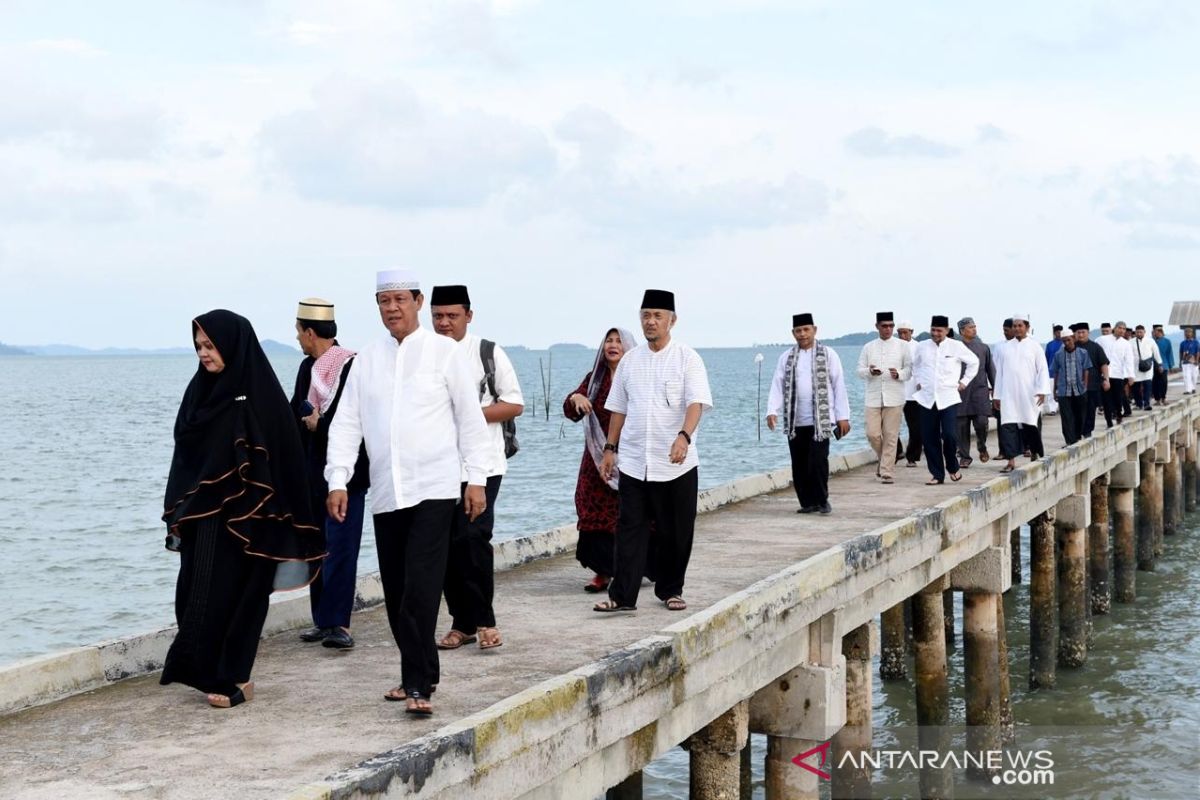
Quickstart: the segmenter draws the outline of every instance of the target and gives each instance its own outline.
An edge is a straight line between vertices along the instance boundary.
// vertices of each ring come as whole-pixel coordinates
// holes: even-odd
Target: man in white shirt
[[[783,416],[783,428],[788,437],[794,489],[800,504],[799,513],[831,513],[832,508],[828,500],[828,458],[831,438],[844,436],[850,430],[848,396],[845,389],[842,365],[836,352],[817,341],[817,329],[811,312],[793,315],[792,333],[797,345],[780,355],[769,391],[767,425],[770,430],[775,430],[778,418]]]
[[[1109,388],[1106,394],[1106,421],[1111,429],[1113,423],[1120,424],[1129,414],[1129,396],[1131,392],[1134,374],[1133,348],[1125,336],[1126,324],[1119,320],[1109,333],[1103,333],[1097,340],[1109,359]]]
[[[926,485],[943,484],[947,473],[954,482],[962,479],[957,454],[957,406],[961,401],[960,393],[971,383],[979,368],[979,360],[962,342],[948,337],[950,319],[943,315],[934,315],[931,320],[930,337],[918,345],[913,367],[917,390],[915,398],[922,408],[921,426],[927,467],[932,477]]]
[[[885,485],[894,483],[893,470],[897,454],[892,443],[898,440],[905,399],[905,385],[911,374],[911,353],[907,342],[893,337],[894,317],[892,312],[877,312],[876,329],[879,336],[863,347],[858,360],[857,373],[865,382],[864,402],[867,439],[878,457],[877,475]]]
[[[1001,454],[1009,463],[1000,471],[1004,473],[1014,471],[1016,457],[1027,451],[1031,460],[1045,456],[1039,424],[1045,396],[1051,388],[1044,348],[1029,336],[1030,330],[1028,316],[1018,314],[1013,316],[1014,338],[1000,345],[1001,356],[998,360],[993,405],[1000,414],[1001,422],[999,434]]]
[[[1138,324],[1132,341],[1134,370],[1133,375],[1133,396],[1135,404],[1139,409],[1148,411],[1152,409],[1153,401],[1153,392],[1152,385],[1156,372],[1162,372],[1162,359],[1159,347],[1153,339],[1147,340],[1145,326]],[[1147,369],[1141,369],[1141,364],[1149,362]]]
[[[491,543],[497,497],[507,465],[505,425],[523,413],[523,396],[510,359],[499,345],[467,332],[473,316],[468,288],[462,285],[434,286],[429,297],[434,331],[455,340],[467,351],[473,380],[488,428],[492,459],[487,474],[485,511],[472,521],[462,509],[456,511],[450,544],[444,590],[447,608],[452,618],[452,629],[437,642],[440,649],[456,649],[478,639],[480,649],[490,649],[503,644],[496,625],[493,605],[494,589],[494,557]],[[464,469],[462,489],[468,488]]]
[[[486,510],[485,480],[492,463],[492,448],[467,352],[451,339],[435,335],[418,324],[424,301],[417,278],[406,270],[388,270],[377,275],[376,300],[383,323],[390,335],[361,349],[347,380],[338,413],[330,427],[325,476],[329,486],[327,509],[331,517],[344,521],[348,502],[346,487],[352,475],[360,442],[365,442],[371,473],[370,500],[388,621],[401,653],[401,684],[385,694],[388,700],[406,701],[406,712],[422,715],[433,713],[429,698],[440,677],[435,633],[453,518],[460,495],[468,518],[474,520]],[[463,493],[460,476],[465,468],[468,487]]]
[[[595,605],[596,612],[635,611],[647,557],[650,522],[654,522],[657,572],[654,593],[672,612],[687,609],[682,593],[693,540],[698,494],[698,452],[694,442],[702,414],[713,406],[705,365],[694,349],[673,340],[670,333],[677,320],[674,293],[650,288],[643,296],[640,317],[645,343],[629,351],[621,360],[613,376],[606,406],[611,416],[600,472],[606,482],[619,467],[619,513],[615,543],[615,573],[609,585],[609,599]]]

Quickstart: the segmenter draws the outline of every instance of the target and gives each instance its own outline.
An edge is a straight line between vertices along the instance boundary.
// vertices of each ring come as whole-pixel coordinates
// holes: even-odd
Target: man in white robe
[[[997,368],[994,404],[1000,415],[1000,431],[1001,451],[1008,463],[1001,471],[1010,473],[1015,467],[1015,459],[1025,450],[1029,450],[1031,460],[1045,455],[1038,426],[1043,403],[1050,384],[1044,349],[1029,337],[1028,317],[1014,314],[1013,321],[1014,338],[1000,345],[1001,356],[997,361]]]

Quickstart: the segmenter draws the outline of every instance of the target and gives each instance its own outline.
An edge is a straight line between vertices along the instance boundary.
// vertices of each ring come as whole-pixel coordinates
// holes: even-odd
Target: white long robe
[[[1019,424],[1036,425],[1042,409],[1037,402],[1037,396],[1048,394],[1050,382],[1045,354],[1041,346],[1030,338],[1018,340],[1014,338],[1000,345],[1000,356],[996,360],[996,384],[993,396],[1000,401],[1001,424]]]

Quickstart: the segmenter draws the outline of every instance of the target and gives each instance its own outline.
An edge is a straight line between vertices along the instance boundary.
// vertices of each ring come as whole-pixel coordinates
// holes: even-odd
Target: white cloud
[[[872,126],[859,129],[844,138],[844,143],[849,150],[861,156],[874,158],[887,157],[949,158],[960,154],[959,148],[916,135],[892,135],[878,127]]]
[[[297,20],[287,26],[286,35],[289,40],[296,44],[304,46],[322,44],[341,30],[334,26],[321,23]]]
[[[995,125],[990,123],[986,123],[977,127],[977,142],[981,144],[990,143],[1005,143],[1011,141],[1010,135],[1006,131]]]
[[[477,206],[522,181],[535,180],[554,171],[555,154],[542,132],[516,120],[476,109],[448,109],[425,101],[403,82],[376,83],[340,78],[326,81],[313,92],[313,107],[271,119],[261,128],[260,143],[268,165],[307,198],[320,201],[413,210],[425,208]]]
[[[74,38],[63,38],[59,39],[41,39],[32,41],[27,44],[28,49],[39,52],[59,53],[85,57],[93,57],[107,55],[106,51],[93,45],[86,41]]]
[[[1200,227],[1200,168],[1190,157],[1176,157],[1168,160],[1165,164],[1143,161],[1122,165],[1108,183],[1097,195],[1097,201],[1110,219],[1120,223],[1146,223]]]

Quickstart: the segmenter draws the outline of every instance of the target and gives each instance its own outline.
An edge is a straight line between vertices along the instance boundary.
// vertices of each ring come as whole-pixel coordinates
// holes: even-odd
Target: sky
[[[974,317],[987,340],[1014,311],[1028,313],[1044,339],[1052,322],[1165,322],[1172,300],[1194,300],[1200,241],[1200,6],[1146,0],[983,3],[730,0],[580,3],[534,0],[146,1],[2,0],[0,15],[0,342],[157,347],[187,346],[191,318],[214,307],[247,315],[263,338],[291,338],[297,299],[319,295],[336,303],[343,342],[352,345],[383,334],[373,300],[375,271],[400,267],[414,270],[425,285],[466,283],[476,311],[472,331],[507,344],[595,343],[613,324],[634,327],[644,288],[676,292],[679,340],[703,347],[786,341],[793,313],[812,312],[824,337],[870,328],[879,309],[926,327],[931,314]]]

